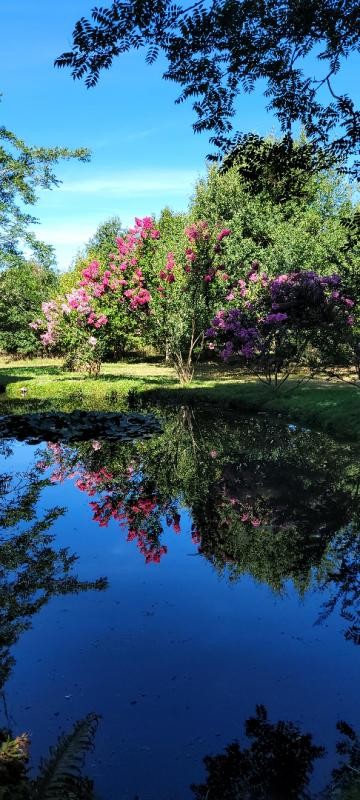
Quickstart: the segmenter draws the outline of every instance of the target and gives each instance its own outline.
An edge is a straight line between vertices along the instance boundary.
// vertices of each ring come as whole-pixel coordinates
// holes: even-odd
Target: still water
[[[7,439],[1,442],[0,498],[0,677],[2,694],[0,725],[16,735],[26,731],[31,737],[31,763],[34,769],[60,734],[91,712],[100,715],[94,750],[87,756],[85,773],[93,780],[99,800],[217,800],[221,798],[281,799],[329,796],[336,780],[344,787],[342,797],[355,798],[359,761],[360,708],[359,683],[360,464],[355,449],[315,432],[268,417],[213,416],[183,408],[159,413],[163,431],[146,439],[123,442],[94,436],[92,431],[71,442],[52,432],[49,441],[31,443]],[[340,741],[344,742],[345,754],[335,752]]]

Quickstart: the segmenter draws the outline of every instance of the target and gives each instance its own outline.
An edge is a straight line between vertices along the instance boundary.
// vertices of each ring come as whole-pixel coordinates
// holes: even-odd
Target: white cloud
[[[79,244],[86,242],[94,233],[94,224],[75,224],[72,226],[62,221],[60,225],[53,226],[42,225],[38,226],[36,232],[39,238],[56,246],[79,246]]]
[[[107,177],[92,178],[76,181],[64,181],[57,191],[64,193],[95,194],[112,194],[129,196],[169,192],[176,194],[190,193],[194,183],[201,173],[194,170],[175,170],[163,170],[135,172],[125,172]]]

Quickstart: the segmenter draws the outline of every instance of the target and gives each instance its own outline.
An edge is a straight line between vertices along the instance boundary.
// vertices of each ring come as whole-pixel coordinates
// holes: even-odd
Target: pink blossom
[[[103,315],[99,315],[97,319],[94,323],[94,327],[97,328],[99,328],[107,324],[108,320],[108,319],[105,315],[101,314]]]
[[[94,285],[93,292],[94,297],[98,298],[103,295],[105,291],[105,287],[103,285],[99,284],[95,286]]]
[[[191,262],[192,261],[196,260],[196,254],[192,248],[187,248],[185,251],[185,255],[187,260]]]
[[[222,240],[222,239],[230,235],[231,235],[231,230],[227,228],[223,228],[216,237],[219,242],[223,241]]]

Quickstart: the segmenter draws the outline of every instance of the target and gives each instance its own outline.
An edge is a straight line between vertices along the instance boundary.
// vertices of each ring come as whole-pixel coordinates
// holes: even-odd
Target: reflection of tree
[[[76,447],[59,444],[49,444],[40,465],[43,470],[51,464],[54,469],[50,478],[50,482],[62,482],[69,478],[74,479],[76,487],[91,498],[90,505],[93,512],[93,519],[100,527],[107,527],[111,519],[128,529],[127,541],[136,541],[140,553],[144,556],[146,563],[158,563],[163,555],[167,552],[167,547],[161,543],[164,515],[169,524],[177,531],[179,518],[176,503],[161,492],[152,478],[143,472],[142,459],[142,445],[133,443],[119,445],[115,443],[94,441],[78,443]]]
[[[207,773],[206,783],[192,787],[196,800],[271,800],[298,800],[309,797],[306,791],[313,768],[314,760],[323,757],[324,748],[313,745],[311,734],[302,734],[298,727],[292,723],[280,721],[274,724],[269,722],[267,712],[264,706],[257,706],[256,715],[245,722],[245,732],[252,744],[245,749],[236,741],[225,747],[225,753],[213,756],[206,756],[204,762]]]
[[[205,783],[191,786],[195,800],[358,800],[360,793],[360,740],[354,730],[346,722],[339,722],[336,727],[343,738],[337,743],[337,752],[343,759],[339,766],[333,769],[330,782],[320,794],[313,794],[309,789],[309,782],[315,760],[323,757],[325,749],[312,743],[312,734],[303,734],[296,724],[282,721],[275,723],[269,722],[266,708],[261,705],[256,707],[256,714],[245,721],[245,734],[252,744],[243,748],[237,740],[226,746],[223,753],[204,757],[204,763],[207,775]]]
[[[266,708],[260,704],[256,709],[256,714],[245,721],[245,733],[251,744],[243,748],[237,740],[226,746],[223,753],[205,757],[204,762],[207,774],[205,782],[191,787],[195,800],[358,800],[360,789],[360,741],[354,730],[345,722],[339,722],[336,727],[343,737],[337,744],[337,752],[343,759],[332,772],[330,782],[322,792],[313,794],[308,788],[315,760],[324,757],[325,748],[313,744],[312,735],[302,733],[298,726],[291,722],[279,721],[275,723],[269,722]],[[38,776],[30,779],[27,769],[30,741],[26,733],[13,739],[9,732],[0,730],[0,800],[95,800],[93,782],[81,774],[86,752],[91,748],[99,718],[94,714],[90,714],[82,720],[78,720],[68,734],[62,736],[50,751],[49,757],[41,762]]]
[[[329,785],[321,796],[325,800],[358,800],[360,796],[360,738],[351,726],[342,720],[336,727],[343,737],[337,744],[337,753],[343,757],[342,763],[332,771],[332,779]]]
[[[358,596],[359,554],[355,537],[351,554],[344,545],[340,568],[340,553],[346,530],[351,523],[354,536],[359,526],[358,489],[360,470],[350,446],[335,442],[322,434],[278,422],[260,415],[254,418],[211,417],[183,408],[172,412],[161,412],[165,418],[163,435],[146,441],[119,445],[111,442],[83,442],[71,447],[51,444],[43,463],[53,468],[52,481],[73,477],[78,488],[90,495],[95,521],[104,527],[112,518],[129,529],[128,539],[135,539],[146,561],[159,561],[167,551],[162,539],[165,519],[178,533],[180,529],[179,507],[183,504],[191,510],[193,542],[218,571],[234,580],[246,572],[281,593],[290,579],[302,594],[314,580],[334,591],[344,616],[356,614],[355,606]],[[351,618],[348,637],[356,641],[356,620]]]
[[[338,605],[340,609],[340,614],[349,624],[345,634],[346,639],[360,645],[360,539],[358,531],[350,524],[338,533],[329,544],[321,570],[321,587],[330,591],[330,597],[325,603],[319,622],[325,620]]]
[[[83,719],[76,722],[70,732],[60,737],[54,747],[50,748],[50,752],[47,758],[41,761],[37,777],[31,778],[27,770],[30,740],[26,734],[12,738],[10,731],[0,730],[0,800],[95,800],[93,782],[81,774],[86,752],[91,749],[96,731],[99,717],[92,713]]]
[[[64,513],[64,509],[55,507],[44,512],[41,518],[38,518],[36,508],[43,489],[49,485],[49,481],[40,476],[38,468],[32,468],[25,473],[13,475],[2,475],[0,481],[0,682],[0,688],[7,678],[13,662],[10,649],[16,642],[20,634],[30,626],[31,617],[55,595],[75,593],[89,589],[103,589],[107,582],[103,579],[93,582],[81,581],[73,574],[72,569],[77,557],[65,548],[54,549],[54,536],[50,530],[55,521]]]

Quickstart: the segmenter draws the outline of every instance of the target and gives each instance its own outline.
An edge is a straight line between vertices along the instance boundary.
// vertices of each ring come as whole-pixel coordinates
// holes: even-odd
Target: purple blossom
[[[283,322],[287,320],[288,318],[288,314],[286,313],[282,313],[278,313],[268,314],[266,318],[263,320],[265,324],[275,324]]]

